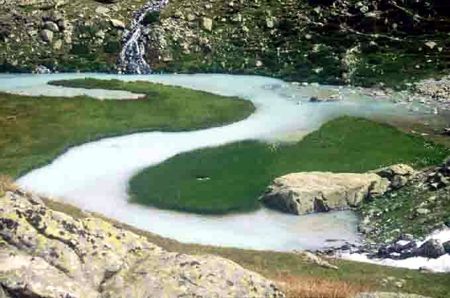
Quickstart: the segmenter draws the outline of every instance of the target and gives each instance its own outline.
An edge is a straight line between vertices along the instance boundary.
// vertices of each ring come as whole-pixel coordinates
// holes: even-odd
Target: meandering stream
[[[386,119],[416,117],[405,106],[377,100],[364,96],[352,89],[323,86],[300,87],[275,79],[253,76],[213,75],[170,75],[128,76],[97,74],[54,74],[50,75],[0,75],[0,90],[15,93],[75,96],[82,94],[94,96],[123,98],[131,94],[118,91],[104,91],[46,86],[47,81],[73,78],[92,77],[103,79],[143,80],[181,86],[231,96],[239,96],[252,101],[257,108],[256,112],[245,120],[225,126],[189,132],[149,132],[105,139],[72,148],[48,165],[35,170],[20,178],[17,182],[27,189],[61,199],[85,209],[95,211],[145,230],[184,242],[265,250],[289,251],[295,249],[315,249],[339,245],[345,242],[355,243],[360,240],[356,230],[357,217],[351,212],[339,212],[301,216],[294,216],[280,213],[263,208],[255,212],[222,216],[207,216],[168,211],[128,203],[127,185],[130,178],[141,169],[161,162],[179,153],[241,140],[252,139],[270,140],[290,135],[301,136],[316,129],[325,122],[337,116],[348,115],[373,117]],[[333,89],[337,89],[343,99],[339,102],[325,103],[309,103],[309,97],[320,92],[327,92]]]

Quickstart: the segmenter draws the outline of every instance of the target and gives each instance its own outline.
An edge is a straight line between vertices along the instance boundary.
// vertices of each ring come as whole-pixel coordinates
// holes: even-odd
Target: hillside
[[[360,1],[342,0],[219,1],[173,0],[159,13],[151,13],[142,21],[145,27],[139,41],[146,41],[145,58],[154,71],[183,72],[218,72],[264,74],[286,79],[340,84],[345,83],[368,86],[380,84],[401,88],[407,83],[423,78],[445,74],[450,62],[450,46],[447,33],[450,27],[449,5],[447,1],[371,0]],[[0,71],[33,71],[39,64],[56,71],[117,71],[116,63],[122,46],[124,29],[130,27],[132,13],[145,4],[145,0],[115,1],[75,0],[70,1],[25,0],[21,1],[4,1],[0,9]]]

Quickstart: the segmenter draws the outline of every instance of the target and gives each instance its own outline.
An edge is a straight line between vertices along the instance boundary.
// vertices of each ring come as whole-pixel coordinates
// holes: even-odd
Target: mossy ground
[[[390,126],[358,118],[345,117],[331,121],[296,144],[270,144],[253,141],[242,142],[214,148],[203,149],[178,155],[159,165],[146,169],[130,180],[130,191],[133,201],[162,208],[201,213],[226,213],[236,211],[248,211],[259,207],[258,197],[275,177],[294,172],[309,171],[362,172],[401,162],[420,167],[440,163],[450,152],[443,146],[430,143],[421,137],[406,134]]]
[[[133,132],[154,130],[179,131],[218,126],[237,121],[247,117],[255,110],[251,102],[235,98],[228,98],[208,93],[144,82],[101,81],[90,79],[54,83],[61,85],[124,90],[146,94],[145,98],[138,100],[125,100],[119,101],[109,100],[101,101],[86,97],[67,98],[31,97],[8,94],[0,94],[0,172],[15,177],[33,168],[46,164],[69,147],[105,137],[126,134]]]

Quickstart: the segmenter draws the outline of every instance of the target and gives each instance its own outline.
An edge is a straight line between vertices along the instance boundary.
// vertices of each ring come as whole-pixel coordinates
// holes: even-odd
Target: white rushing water
[[[349,253],[343,253],[338,256],[344,259],[355,261],[372,263],[381,265],[406,268],[413,269],[421,269],[421,268],[437,272],[450,272],[450,254],[445,254],[438,258],[432,259],[424,257],[413,257],[400,260],[388,259],[372,259],[368,258],[367,254]],[[433,239],[440,241],[442,243],[450,241],[450,229],[446,229],[437,231],[428,236],[425,240],[417,243],[419,248],[426,240]]]
[[[148,13],[158,12],[168,4],[169,0],[150,0],[134,14],[130,29],[125,33],[123,45],[124,44],[119,57],[119,65],[125,73],[140,74],[147,74],[151,73],[151,69],[144,57],[147,38],[143,33],[145,26],[143,23]]]
[[[320,92],[325,92],[338,87],[298,87],[275,79],[253,76],[211,75],[172,75],[126,76],[95,74],[58,74],[54,75],[0,75],[0,91],[19,92],[26,90],[45,90],[47,81],[72,78],[91,77],[106,79],[112,78],[124,80],[145,80],[187,87],[230,96],[238,96],[251,100],[257,108],[256,112],[245,120],[225,126],[189,132],[149,132],[105,139],[72,148],[48,165],[35,170],[20,178],[17,182],[27,189],[43,194],[53,196],[85,209],[98,212],[110,217],[149,231],[184,242],[265,250],[289,251],[296,249],[317,249],[341,244],[345,242],[355,243],[360,240],[356,230],[357,217],[350,212],[339,212],[301,216],[294,216],[280,213],[263,208],[255,212],[222,216],[207,216],[168,211],[128,203],[127,187],[129,179],[140,170],[163,161],[179,153],[241,140],[252,139],[268,140],[289,134],[303,134],[314,130],[329,119],[342,115],[352,115],[391,118],[409,116],[405,108],[386,102],[378,102],[354,93],[351,89],[339,88],[343,100],[335,103],[309,103],[309,97]],[[75,96],[81,92],[95,96],[91,91],[61,87],[57,95]]]

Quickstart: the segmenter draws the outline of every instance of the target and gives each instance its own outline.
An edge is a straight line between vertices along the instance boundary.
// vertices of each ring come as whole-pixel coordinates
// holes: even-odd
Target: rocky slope
[[[1,185],[0,190],[0,297],[197,297],[281,297],[285,296],[270,281],[255,273],[251,272],[228,260],[213,256],[195,256],[168,252],[149,242],[145,238],[123,229],[114,226],[107,222],[97,218],[75,219],[64,213],[54,211],[46,206],[39,197],[24,192],[11,186]]]
[[[396,0],[282,0],[278,1],[260,0],[243,1],[239,0],[223,1],[171,0],[161,13],[152,13],[145,17],[141,40],[146,42],[145,58],[154,71],[252,73],[269,75],[295,80],[364,85],[384,84],[395,87],[426,77],[439,76],[447,72],[450,48],[447,32],[450,26],[449,3],[444,0],[422,1]],[[44,65],[52,70],[66,71],[73,70],[117,71],[116,64],[122,45],[125,28],[130,27],[132,14],[145,4],[146,0],[116,1],[76,0],[70,1],[35,0],[11,1],[4,0],[0,9],[0,71],[34,70],[37,65]]]
[[[72,1],[60,0],[2,0],[0,7],[0,72],[9,71],[35,71],[38,66],[42,65],[50,70],[67,71],[113,71],[122,46],[122,38],[125,27],[131,22],[132,14],[145,4],[146,0],[112,1],[76,0]]]
[[[345,0],[317,1],[313,0],[251,1],[225,1],[211,0],[207,2],[192,0],[188,1],[172,1],[162,15],[159,24],[155,24],[150,37],[160,41],[160,49],[167,53],[160,68],[172,70],[245,72],[273,75],[289,79],[335,83],[350,83],[362,85],[373,85],[381,82],[392,86],[422,77],[447,67],[447,40],[448,17],[443,11],[449,5],[442,1],[414,2],[410,1],[378,0],[353,1]],[[399,71],[408,73],[408,77],[399,76]]]
[[[393,192],[386,193],[385,195],[362,205],[360,212],[362,216],[362,221],[360,225],[361,232],[365,233],[368,238],[376,242],[388,242],[396,241],[400,238],[404,238],[406,234],[411,234],[405,238],[423,236],[435,230],[445,227],[450,227],[450,159],[448,159],[440,165],[422,170],[412,177],[405,186]]]

